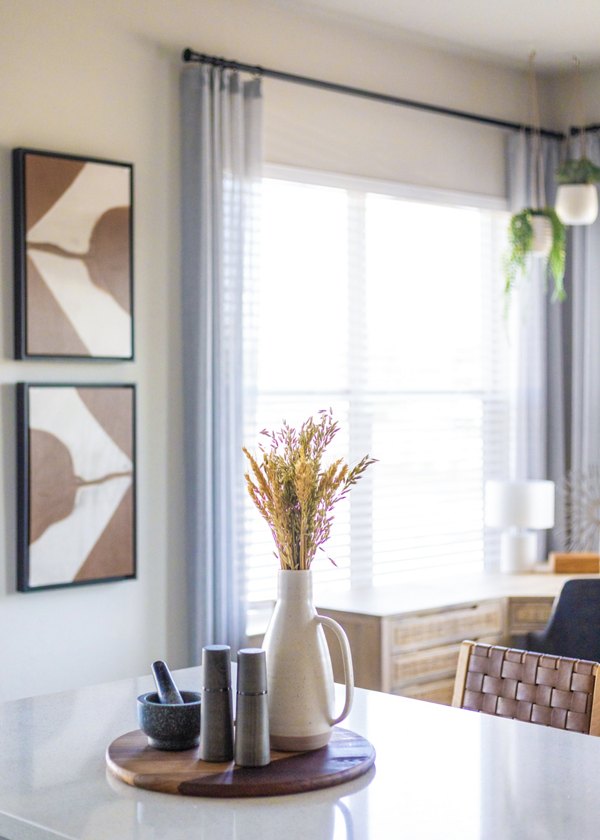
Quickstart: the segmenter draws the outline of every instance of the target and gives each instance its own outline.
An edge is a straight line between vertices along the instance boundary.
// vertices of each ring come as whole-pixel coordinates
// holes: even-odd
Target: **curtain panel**
[[[591,225],[571,227],[569,232],[568,263],[571,297],[567,311],[569,320],[563,336],[563,351],[567,367],[568,385],[565,389],[568,400],[565,474],[569,480],[562,483],[559,498],[565,522],[559,534],[559,547],[571,550],[585,550],[598,552],[600,531],[598,516],[600,501],[600,332],[597,325],[597,319],[600,312],[600,219]],[[596,132],[587,134],[585,156],[600,166],[600,136]],[[571,142],[570,157],[581,157],[584,151],[580,146],[580,139],[576,138]]]
[[[571,291],[570,322],[568,334],[568,348],[571,376],[571,412],[568,460],[568,468],[578,472],[600,468],[600,333],[597,322],[600,311],[600,218],[591,225],[572,227],[570,231],[569,272]],[[597,132],[587,136],[586,156],[600,166],[600,138]],[[574,158],[580,156],[579,140],[575,140],[571,151]]]
[[[591,478],[600,492],[600,333],[595,323],[600,304],[600,220],[591,225],[567,228],[566,301],[553,304],[548,283],[540,266],[533,266],[518,295],[515,337],[516,363],[516,441],[513,475],[519,479],[549,478],[557,483],[556,522],[548,547],[559,550],[585,546],[572,531],[572,511],[581,506],[581,479],[589,485]],[[512,213],[532,204],[534,189],[534,144],[532,138],[520,133],[509,137],[507,148],[508,193]],[[566,151],[557,140],[543,139],[542,147],[544,165],[543,180],[547,205],[553,206],[556,194],[555,172]],[[600,165],[600,138],[595,133],[587,137],[587,156]],[[581,156],[577,139],[570,151],[573,157]],[[598,550],[598,544],[587,545],[588,550]]]
[[[515,440],[512,469],[513,477],[518,480],[552,478],[564,470],[565,418],[564,414],[562,334],[564,327],[564,304],[553,304],[544,262],[534,258],[529,263],[526,276],[518,278],[517,291],[510,302],[514,327],[511,337],[515,362],[514,389],[515,421]],[[540,199],[547,206],[553,206],[556,192],[554,173],[560,160],[560,141],[540,137],[543,172],[537,170],[536,139],[522,132],[509,136],[507,147],[508,198],[511,215],[527,207],[537,206]],[[558,411],[549,412],[550,405]]]
[[[242,549],[242,501],[244,490],[242,443],[244,338],[243,319],[244,295],[253,266],[256,209],[260,187],[262,152],[262,105],[260,79],[245,80],[233,71],[194,63],[182,68],[181,87],[182,147],[182,337],[184,404],[185,509],[189,607],[190,662],[199,662],[204,644],[229,644],[234,652],[245,643],[244,571]]]
[[[559,482],[564,474],[567,461],[567,443],[569,418],[568,375],[565,365],[565,336],[569,321],[567,311],[570,306],[571,290],[567,279],[567,303],[551,302],[551,290],[544,261],[534,258],[529,261],[526,275],[519,278],[517,291],[511,298],[514,371],[513,381],[514,437],[511,477],[516,480],[549,479]],[[536,138],[521,132],[509,136],[507,144],[507,188],[510,212],[515,213],[527,207],[554,206],[556,192],[554,173],[562,157],[560,141],[547,138]],[[553,541],[551,535],[541,531],[539,539],[540,559],[544,559]],[[562,524],[562,512],[557,511],[556,530],[560,531]],[[539,158],[536,143],[540,143],[542,167],[538,167]]]

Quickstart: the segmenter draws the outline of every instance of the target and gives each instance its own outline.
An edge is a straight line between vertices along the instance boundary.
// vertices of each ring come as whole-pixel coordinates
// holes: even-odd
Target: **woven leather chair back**
[[[461,645],[452,705],[461,708],[582,733],[600,735],[600,692],[597,688],[598,663],[466,641]]]

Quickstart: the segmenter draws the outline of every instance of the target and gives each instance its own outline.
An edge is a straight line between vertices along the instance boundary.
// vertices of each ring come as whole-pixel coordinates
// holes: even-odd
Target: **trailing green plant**
[[[554,286],[552,301],[563,301],[566,295],[563,283],[564,279],[566,255],[566,229],[553,208],[546,207],[542,209],[526,208],[511,217],[509,225],[509,251],[505,259],[505,294],[510,294],[516,284],[519,275],[525,273],[527,266],[527,259],[532,249],[534,236],[532,218],[536,216],[546,217],[550,221],[552,232],[552,244],[546,260],[547,267],[553,279]]]
[[[600,182],[600,167],[585,157],[577,159],[564,161],[558,168],[555,174],[556,181],[560,184],[592,184]]]

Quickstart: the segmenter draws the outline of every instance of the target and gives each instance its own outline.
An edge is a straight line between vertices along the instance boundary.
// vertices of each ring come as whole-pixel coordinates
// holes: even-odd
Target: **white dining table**
[[[600,738],[562,731],[365,690],[356,690],[352,713],[342,725],[368,739],[376,749],[375,766],[355,780],[322,790],[275,797],[224,799],[179,796],[134,788],[115,778],[105,766],[106,746],[123,733],[136,729],[136,696],[153,688],[152,678],[147,676],[0,704],[0,837],[10,840],[206,840],[393,840],[424,838],[503,840],[582,840],[600,837]],[[180,688],[199,689],[200,668],[174,672]],[[343,689],[335,687],[341,703]]]

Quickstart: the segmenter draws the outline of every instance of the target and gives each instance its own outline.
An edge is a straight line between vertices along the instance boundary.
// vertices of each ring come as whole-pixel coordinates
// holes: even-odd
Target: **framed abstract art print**
[[[18,425],[18,563],[17,588],[22,591],[131,578],[136,577],[136,529],[135,386],[128,384],[76,385],[17,383]]]
[[[131,164],[22,148],[13,149],[15,301],[15,359],[65,358],[131,360],[133,356],[133,170]]]

